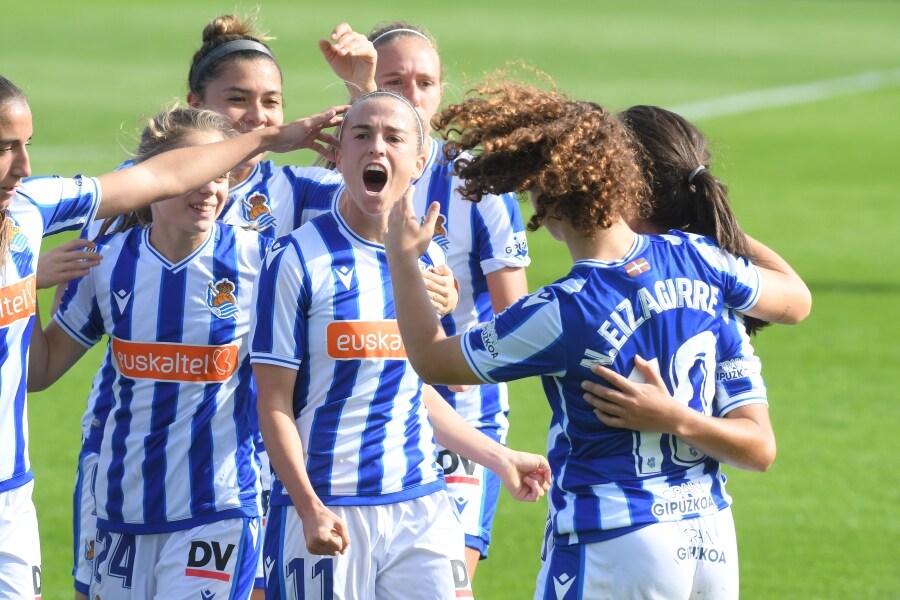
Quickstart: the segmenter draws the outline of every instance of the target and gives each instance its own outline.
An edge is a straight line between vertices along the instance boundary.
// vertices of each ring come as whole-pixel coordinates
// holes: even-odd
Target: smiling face
[[[375,80],[379,89],[387,89],[402,94],[415,107],[427,129],[426,136],[430,130],[430,121],[437,111],[441,101],[443,90],[440,58],[432,45],[418,36],[405,36],[397,35],[378,45],[377,49],[378,53]]]
[[[15,98],[0,105],[0,210],[4,210],[9,207],[10,202],[23,178],[27,177],[31,174],[30,161],[27,148],[33,134],[31,110],[24,100]]]
[[[388,212],[395,202],[400,199],[412,182],[421,175],[426,158],[420,146],[420,131],[419,124],[411,108],[399,98],[382,95],[365,97],[357,103],[346,117],[341,132],[340,148],[337,154],[337,167],[344,178],[350,202],[346,206],[350,212],[368,218],[386,219]]]
[[[237,59],[229,61],[223,68],[220,76],[212,80],[207,84],[200,98],[191,92],[188,96],[188,103],[192,106],[207,108],[218,112],[229,119],[236,130],[242,133],[270,126],[282,125],[284,121],[282,87],[282,79],[277,65],[268,56],[250,59]],[[261,153],[240,167],[244,170],[248,170],[263,159],[265,155]]]
[[[158,202],[151,206],[154,233],[166,233],[170,237],[195,237],[203,240],[223,208],[228,194],[229,183],[227,173],[214,180],[186,194]],[[198,131],[186,139],[185,147],[212,143],[225,139],[219,131]]]

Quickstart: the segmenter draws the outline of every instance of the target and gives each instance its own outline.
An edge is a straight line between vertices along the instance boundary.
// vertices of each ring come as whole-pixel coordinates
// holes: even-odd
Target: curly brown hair
[[[473,201],[478,201],[486,194],[534,192],[535,213],[527,225],[529,231],[537,230],[546,219],[562,219],[587,236],[609,227],[619,218],[627,219],[640,211],[646,195],[646,187],[627,131],[615,115],[596,103],[576,101],[554,90],[546,90],[521,83],[506,81],[501,78],[497,83],[489,82],[470,91],[462,102],[451,105],[434,118],[435,124],[447,140],[443,154],[449,160],[457,160],[457,172],[464,181],[459,193]]]

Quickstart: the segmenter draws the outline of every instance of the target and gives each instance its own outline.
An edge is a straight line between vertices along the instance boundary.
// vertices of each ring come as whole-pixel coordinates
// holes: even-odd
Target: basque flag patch
[[[624,268],[629,277],[635,277],[647,271],[651,270],[651,266],[645,258],[640,258],[636,260],[626,264]]]

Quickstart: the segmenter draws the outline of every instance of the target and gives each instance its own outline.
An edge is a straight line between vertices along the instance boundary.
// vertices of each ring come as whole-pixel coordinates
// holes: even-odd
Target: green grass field
[[[342,19],[363,30],[380,21],[404,18],[428,25],[441,43],[448,83],[444,100],[452,102],[486,71],[518,58],[549,73],[563,91],[619,109],[641,102],[678,108],[695,119],[712,139],[716,160],[712,171],[728,183],[735,209],[747,231],[780,251],[807,281],[814,297],[813,313],[801,326],[768,328],[755,342],[763,363],[780,454],[766,475],[727,469],[739,539],[743,598],[755,599],[900,598],[900,481],[895,464],[900,405],[894,398],[900,380],[900,327],[881,314],[900,305],[900,269],[897,265],[900,215],[900,112],[900,3],[885,1],[827,1],[685,2],[460,0],[444,15],[434,3],[381,2],[307,3],[261,0],[260,20],[277,39],[272,43],[284,69],[288,116],[303,116],[344,100],[344,90],[319,57],[314,43]],[[97,174],[113,168],[133,145],[138,118],[185,94],[187,68],[204,24],[215,15],[236,9],[233,3],[32,0],[4,6],[4,49],[0,54],[0,70],[28,92],[36,123],[32,157],[34,174]],[[30,399],[31,446],[43,548],[44,600],[71,598],[71,489],[79,441],[79,419],[99,354],[93,351],[58,385]],[[480,566],[475,583],[476,597],[492,600],[531,598],[546,504],[524,505],[502,498],[490,558]],[[548,414],[537,380],[512,385],[511,446],[543,451]],[[569,260],[562,248],[539,233],[530,237],[533,264],[528,273],[532,289],[566,272]],[[281,159],[307,165],[309,155]],[[868,79],[843,80],[867,72]]]

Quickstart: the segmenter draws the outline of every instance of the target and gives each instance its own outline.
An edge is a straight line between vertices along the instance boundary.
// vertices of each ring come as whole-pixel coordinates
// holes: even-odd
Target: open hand
[[[46,289],[86,275],[90,269],[100,264],[102,255],[94,251],[95,243],[89,240],[78,238],[63,243],[43,253],[38,260],[36,279],[36,285],[38,289]]]
[[[608,368],[598,365],[592,367],[592,372],[609,382],[613,388],[587,380],[582,382],[582,389],[586,392],[582,397],[595,408],[594,412],[599,420],[610,427],[625,428],[641,431],[669,432],[675,420],[675,413],[683,407],[670,395],[659,373],[655,362],[651,363],[636,355],[635,360],[636,373],[643,381],[626,378]]]
[[[333,162],[335,158],[334,151],[338,144],[337,138],[325,132],[324,129],[339,125],[343,114],[348,110],[349,106],[333,106],[325,111],[278,127],[278,137],[270,149],[274,152],[281,153],[301,149],[309,149],[313,150],[328,160]]]

